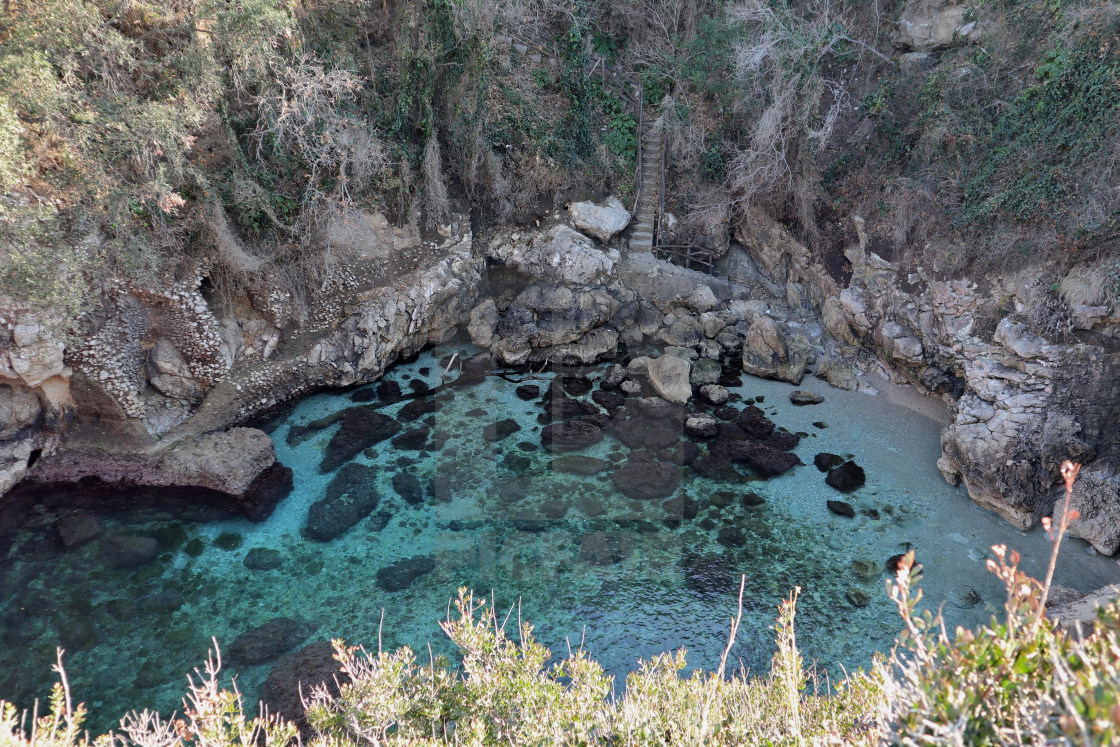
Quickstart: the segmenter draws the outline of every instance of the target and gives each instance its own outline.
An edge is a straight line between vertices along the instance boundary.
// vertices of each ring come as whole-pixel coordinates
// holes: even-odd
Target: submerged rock
[[[407,472],[398,472],[393,477],[392,482],[394,489],[405,502],[412,506],[419,505],[424,500],[422,487],[418,478],[412,474]]]
[[[262,571],[276,569],[282,565],[282,557],[279,551],[270,548],[260,547],[254,547],[249,550],[243,560],[244,566],[249,569]]]
[[[561,386],[566,393],[573,396],[581,396],[592,391],[593,385],[589,378],[585,376],[564,376],[561,380]]]
[[[320,466],[320,472],[331,472],[360,454],[363,450],[392,437],[401,430],[401,426],[396,420],[379,412],[371,407],[359,407],[348,410],[340,419],[339,429],[327,444]]]
[[[713,457],[748,464],[754,471],[763,476],[771,477],[780,475],[802,463],[796,455],[770,447],[760,443],[749,441],[728,441],[720,440],[711,445],[710,452]]]
[[[634,536],[630,532],[620,531],[593,531],[582,534],[579,557],[582,562],[593,565],[607,565],[620,563],[632,554],[635,542]]]
[[[268,706],[269,713],[285,718],[295,724],[304,736],[308,736],[310,732],[303,700],[306,694],[323,685],[335,696],[339,695],[338,685],[347,683],[351,680],[335,659],[333,646],[328,640],[314,642],[295,652],[285,655],[274,664],[259,690],[260,700]]]
[[[104,534],[104,527],[99,519],[91,513],[77,513],[60,518],[55,526],[61,544],[67,548],[76,548]]]
[[[727,558],[721,555],[709,554],[702,555],[688,555],[682,559],[681,566],[684,572],[686,585],[689,589],[704,595],[730,595],[735,593],[737,586],[735,575]]]
[[[773,431],[775,426],[773,422],[766,417],[761,409],[753,406],[747,406],[738,417],[736,423],[744,432],[748,438],[759,440],[767,438]]]
[[[536,385],[525,384],[518,386],[515,390],[515,395],[520,399],[524,401],[532,401],[540,396],[540,387]]]
[[[483,439],[491,443],[503,440],[516,433],[522,429],[515,419],[510,418],[498,422],[483,428]]]
[[[613,410],[623,405],[625,401],[625,396],[617,392],[597,390],[592,393],[592,400],[597,404],[608,410]]]
[[[376,483],[378,469],[350,462],[343,467],[329,484],[324,498],[312,504],[309,510],[306,524],[302,531],[305,536],[322,541],[329,541],[344,533],[370,514],[376,509],[380,499]]]
[[[819,404],[824,402],[824,397],[814,392],[807,390],[795,390],[789,394],[791,403],[798,406],[814,405]]]
[[[385,591],[392,592],[406,589],[412,585],[416,579],[431,572],[435,567],[436,563],[432,557],[424,556],[417,556],[403,559],[395,562],[377,571],[377,585]]]
[[[841,456],[825,452],[817,454],[814,458],[814,464],[820,472],[826,472],[844,463],[845,460]]]
[[[663,507],[669,515],[685,520],[692,520],[697,516],[699,508],[698,502],[689,496],[681,494],[673,497],[663,503]]]
[[[155,538],[116,534],[102,537],[100,541],[99,552],[99,557],[106,566],[116,569],[133,569],[155,560],[159,551],[158,542]]]
[[[549,467],[556,472],[588,476],[602,472],[610,466],[608,461],[581,455],[566,455],[552,459]]]
[[[681,481],[681,468],[672,464],[661,462],[632,462],[613,473],[612,480],[616,488],[628,497],[640,500],[650,500],[669,497],[674,493]]]
[[[418,451],[427,448],[430,433],[429,429],[425,427],[411,429],[392,438],[391,443],[394,448],[405,451]]]
[[[274,659],[303,642],[315,629],[313,625],[287,617],[276,617],[257,627],[241,633],[230,645],[228,650],[232,662],[239,665],[255,665]]]
[[[545,449],[554,453],[578,450],[599,442],[603,437],[602,430],[594,424],[581,420],[550,424],[541,431],[541,442]]]
[[[826,503],[828,510],[837,515],[849,518],[854,518],[855,514],[854,508],[846,502],[833,500],[828,500]]]
[[[774,430],[763,442],[767,446],[784,451],[791,451],[798,445],[801,437],[796,434],[785,431]]]
[[[862,468],[857,465],[852,461],[847,461],[842,464],[829,470],[825,480],[828,485],[842,492],[851,492],[865,484],[865,474]]]

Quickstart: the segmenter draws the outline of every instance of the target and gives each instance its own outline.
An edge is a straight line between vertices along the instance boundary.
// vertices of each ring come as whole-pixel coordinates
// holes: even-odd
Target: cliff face
[[[459,220],[444,241],[366,246],[319,291],[300,316],[290,299],[257,287],[232,300],[208,297],[206,278],[199,274],[178,285],[158,289],[117,286],[90,317],[81,338],[67,344],[53,336],[44,322],[28,311],[4,309],[3,366],[0,373],[0,490],[6,491],[25,476],[32,485],[91,479],[116,485],[197,487],[242,498],[259,478],[265,481],[276,458],[270,439],[257,429],[229,427],[313,389],[373,381],[397,358],[446,339],[466,317],[478,294],[484,261],[472,255],[470,228]]]
[[[859,240],[844,251],[852,269],[850,279],[839,283],[780,227],[756,212],[736,233],[760,269],[774,281],[793,307],[817,310],[830,337],[817,374],[850,389],[857,384],[849,369],[868,371],[877,368],[947,401],[951,418],[942,435],[943,454],[937,463],[948,482],[964,482],[972,499],[1021,528],[1030,527],[1049,512],[1057,493],[1060,463],[1065,459],[1087,464],[1072,503],[1081,513],[1071,532],[1092,542],[1101,553],[1114,554],[1120,547],[1120,486],[1116,481],[1120,444],[1110,424],[1120,413],[1117,388],[1120,361],[1115,340],[1120,331],[1120,319],[1103,307],[1073,307],[1064,341],[1057,343],[1031,331],[1028,322],[1038,311],[1037,267],[1016,273],[975,278],[938,279],[919,267],[910,274],[868,250],[861,219],[854,218]]]
[[[733,352],[749,373],[796,382],[809,373],[845,389],[868,385],[881,375],[945,400],[950,415],[938,464],[949,482],[964,482],[973,500],[1025,529],[1050,511],[1063,458],[1087,464],[1072,505],[1081,512],[1072,529],[1108,555],[1120,550],[1120,501],[1116,478],[1120,450],[1109,426],[1120,416],[1116,387],[1120,366],[1114,338],[1120,323],[1107,309],[1073,308],[1072,332],[1056,343],[1030,330],[1037,289],[1031,273],[970,279],[939,279],[920,267],[909,273],[868,250],[860,219],[854,219],[858,239],[845,250],[851,273],[831,272],[781,226],[757,211],[735,227],[737,241],[720,275],[703,275],[628,250],[612,233],[595,242],[579,230],[579,207],[534,231],[506,230],[477,245],[462,219],[440,244],[399,237],[359,248],[297,320],[294,305],[259,288],[233,299],[209,298],[202,276],[163,291],[121,287],[104,301],[82,342],[67,347],[27,313],[7,309],[1,416],[4,490],[25,476],[35,485],[94,478],[110,484],[201,487],[231,496],[258,495],[272,501],[284,475],[275,474],[272,443],[257,429],[230,427],[316,388],[345,386],[376,380],[396,358],[447,339],[460,326],[497,358],[511,364],[557,359],[590,362],[646,340],[673,347],[695,361],[693,386],[705,384],[701,371]]]

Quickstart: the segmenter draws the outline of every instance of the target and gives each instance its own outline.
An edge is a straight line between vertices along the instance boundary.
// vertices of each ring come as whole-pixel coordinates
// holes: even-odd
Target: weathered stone
[[[954,606],[964,609],[974,607],[983,601],[979,593],[971,587],[966,585],[957,585],[951,589],[948,595],[948,599]]]
[[[718,433],[718,421],[712,416],[705,413],[693,413],[686,418],[684,425],[684,431],[687,435],[699,438],[714,438]]]
[[[662,330],[657,337],[666,345],[682,347],[694,347],[704,339],[702,329],[696,318],[690,315],[682,315],[668,328]]]
[[[590,202],[575,202],[569,205],[568,209],[572,223],[576,228],[606,243],[629,224],[631,218],[630,214],[616,197],[610,195],[601,206]]]
[[[711,404],[717,406],[725,404],[728,400],[729,394],[726,388],[718,384],[705,384],[700,387],[700,396]]]
[[[1086,540],[1101,554],[1114,556],[1120,548],[1120,484],[1084,470],[1075,483],[1070,502],[1070,509],[1078,512],[1078,516],[1070,521],[1069,533]],[[1059,497],[1055,503],[1053,513],[1053,522],[1057,525],[1063,519],[1065,503],[1064,497]]]
[[[692,366],[689,379],[692,386],[697,387],[701,387],[705,385],[713,385],[719,382],[722,370],[718,362],[708,358],[701,358],[695,362]]]
[[[828,510],[833,513],[844,517],[851,518],[855,517],[855,509],[849,504],[843,501],[829,500],[826,503]]]
[[[489,347],[492,343],[499,320],[499,314],[493,299],[488,299],[471,310],[468,332],[473,343],[481,347]]]
[[[673,356],[662,355],[650,363],[648,369],[650,383],[660,396],[670,402],[681,405],[686,404],[693,394],[689,378],[691,367],[689,362]]]
[[[789,344],[777,322],[767,316],[761,315],[755,318],[747,332],[743,347],[742,366],[744,371],[753,375],[800,384],[809,361],[809,353],[801,344],[793,345]]]

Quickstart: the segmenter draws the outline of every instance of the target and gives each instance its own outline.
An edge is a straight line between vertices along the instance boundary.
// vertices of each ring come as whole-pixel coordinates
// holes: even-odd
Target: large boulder
[[[558,285],[600,285],[613,278],[615,271],[615,262],[610,255],[596,248],[592,240],[566,225],[556,225],[546,233],[507,239],[496,239],[487,249],[488,256],[513,267],[539,280]]]
[[[680,405],[686,404],[693,394],[690,379],[691,363],[675,356],[663,355],[650,362],[648,369],[649,380],[654,389],[661,397],[670,402]]]
[[[923,52],[927,52],[947,47],[959,40],[966,40],[976,34],[977,22],[965,20],[970,4],[951,1],[930,2],[926,0],[908,0],[898,21],[898,31],[894,41],[897,47]]]
[[[800,384],[809,361],[810,352],[806,346],[797,341],[788,341],[779,324],[773,319],[764,315],[758,315],[751,324],[745,337],[742,355],[742,367],[745,372],[761,377],[790,382],[796,385]]]
[[[473,343],[481,347],[489,347],[492,343],[499,319],[499,314],[495,302],[491,299],[487,299],[471,311],[468,332]]]
[[[152,386],[166,396],[192,403],[198,403],[205,391],[205,385],[196,378],[188,362],[170,339],[163,337],[157,341],[150,352],[147,360],[148,378]]]
[[[575,227],[605,243],[627,226],[631,218],[630,214],[616,197],[610,196],[600,206],[590,202],[574,202],[568,208],[572,223]]]
[[[508,364],[518,365],[526,362],[534,349],[549,349],[556,353],[562,345],[572,348],[569,352],[583,358],[608,352],[617,345],[617,332],[609,329],[598,329],[609,321],[619,309],[619,301],[601,289],[579,290],[565,286],[535,282],[529,284],[515,299],[497,324],[490,349],[493,355]]]

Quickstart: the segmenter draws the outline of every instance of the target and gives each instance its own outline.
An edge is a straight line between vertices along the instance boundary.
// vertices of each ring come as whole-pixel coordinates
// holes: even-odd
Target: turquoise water
[[[607,365],[572,372],[492,375],[472,386],[446,387],[426,397],[387,402],[374,395],[377,385],[351,392],[318,394],[300,401],[272,431],[279,459],[295,471],[295,488],[267,521],[182,522],[169,519],[127,524],[111,516],[100,517],[106,534],[73,550],[60,551],[53,529],[56,515],[38,514],[15,539],[0,567],[0,696],[26,706],[48,692],[55,645],[63,645],[74,694],[94,709],[93,729],[107,729],[129,708],[178,709],[189,671],[202,662],[213,637],[225,651],[239,634],[279,616],[298,618],[310,632],[306,640],[340,637],[357,644],[410,647],[437,655],[453,653],[438,627],[458,587],[469,587],[534,624],[537,637],[558,654],[581,642],[621,682],[639,659],[683,646],[691,666],[714,667],[726,643],[728,621],[735,613],[740,573],[745,576],[744,619],[731,657],[753,672],[766,672],[773,651],[771,626],[779,603],[795,585],[801,587],[797,638],[807,660],[815,660],[836,679],[891,645],[900,625],[884,591],[884,561],[913,546],[924,569],[923,588],[930,607],[942,606],[949,627],[985,622],[1002,603],[1001,589],[982,564],[992,543],[1006,543],[1022,552],[1026,571],[1041,576],[1049,548],[1041,531],[1023,533],[972,505],[963,490],[946,485],[937,470],[939,424],[877,396],[834,390],[811,378],[804,385],[826,396],[820,405],[796,407],[789,403],[790,385],[745,376],[729,403],[740,410],[752,401],[781,427],[804,436],[794,451],[805,465],[766,481],[744,469],[732,480],[712,480],[684,466],[676,494],[696,501],[697,516],[684,520],[657,500],[631,500],[615,490],[610,474],[631,452],[611,435],[577,453],[608,461],[611,468],[590,476],[557,473],[541,444],[540,401],[523,401],[514,392],[521,383],[547,388],[555,376],[579,372],[598,384]],[[332,541],[315,541],[302,533],[310,512],[340,471],[320,472],[326,449],[340,426],[320,423],[351,407],[365,407],[429,431],[423,450],[398,449],[385,440],[353,458],[363,493],[381,496],[368,516]],[[1114,562],[1087,554],[1085,543],[1073,539],[1064,551],[1056,582],[1086,591],[1118,580]],[[446,355],[478,352],[456,342],[393,368],[382,381],[396,381],[405,393],[440,385]],[[160,547],[156,559],[126,572],[106,567],[104,537],[115,532],[153,537]],[[812,460],[819,451],[851,456],[867,473],[867,485],[846,496],[827,486]],[[276,659],[226,667],[251,699]],[[428,571],[395,591],[384,570],[408,557]],[[412,506],[393,484],[401,472],[417,478],[423,499]],[[953,588],[971,586],[982,600],[966,610],[947,602]],[[263,547],[276,567],[251,571],[245,557]],[[827,500],[845,500],[856,510],[853,519],[829,512]],[[497,435],[485,428],[509,420]]]

